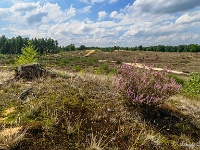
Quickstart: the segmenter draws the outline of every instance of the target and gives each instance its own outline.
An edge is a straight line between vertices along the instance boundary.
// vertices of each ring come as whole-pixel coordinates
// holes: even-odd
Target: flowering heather
[[[128,99],[131,103],[136,104],[158,105],[159,105],[164,102],[167,98],[180,91],[180,89],[181,85],[177,84],[174,79],[169,78],[167,75],[168,75],[168,71],[164,70],[165,71],[154,71],[152,67],[148,67],[150,68],[148,70],[142,69],[137,68],[137,67],[125,64],[124,64],[119,68],[118,77],[119,82],[118,87],[118,89],[120,93]],[[144,68],[146,68],[145,65]]]

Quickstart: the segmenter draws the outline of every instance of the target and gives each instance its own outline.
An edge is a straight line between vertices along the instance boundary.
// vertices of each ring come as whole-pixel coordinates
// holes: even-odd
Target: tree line
[[[27,38],[23,38],[20,36],[14,37],[10,39],[6,37],[4,36],[6,35],[2,35],[0,38],[0,53],[3,54],[21,54],[22,50],[23,47],[27,45],[28,45],[29,41],[33,46],[35,50],[36,49],[40,54],[47,53],[55,53],[59,51],[58,42],[57,40],[54,40],[50,38],[46,39],[48,38],[43,39],[45,38],[36,39],[38,38],[31,39]]]
[[[20,36],[15,37],[11,38],[7,38],[4,34],[0,38],[0,54],[21,54],[22,50],[22,48],[28,44],[30,42],[37,51],[40,54],[53,53],[57,53],[62,51],[66,51],[85,50],[98,49],[103,51],[107,51],[111,52],[115,50],[120,50],[137,51],[135,50],[148,51],[167,52],[200,52],[200,45],[196,44],[185,45],[173,46],[167,46],[163,45],[153,46],[144,47],[141,45],[133,47],[122,47],[118,46],[108,47],[97,47],[91,46],[93,47],[87,47],[84,45],[77,47],[76,48],[74,44],[72,44],[65,46],[60,47],[58,41],[50,38],[37,38],[31,39],[27,38],[23,38]]]
[[[163,45],[153,46],[144,47],[141,45],[133,47],[123,47],[115,46],[113,47],[99,48],[101,50],[106,51],[123,50],[134,51],[139,50],[144,51],[148,51],[165,52],[200,52],[200,45],[196,44],[190,44],[188,45],[171,46],[167,46]]]

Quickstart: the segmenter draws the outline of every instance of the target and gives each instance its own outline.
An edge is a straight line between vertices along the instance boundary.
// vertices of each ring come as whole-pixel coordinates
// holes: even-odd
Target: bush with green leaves
[[[31,43],[27,43],[29,44],[25,46],[22,48],[22,54],[16,58],[15,63],[17,65],[21,65],[33,63],[37,62],[38,58],[38,53],[34,48]]]
[[[195,73],[191,75],[190,76],[189,80],[188,80],[183,88],[183,90],[182,90],[184,95],[190,98],[199,99],[200,101],[200,73]]]
[[[118,86],[119,93],[120,93],[133,104],[140,105],[156,105],[156,106],[161,104],[171,96],[179,91],[181,87],[182,86],[177,83],[176,83],[174,79],[168,77],[168,72],[166,71],[154,71],[151,67],[147,70],[138,68],[133,65],[133,66],[122,64],[118,72],[118,77],[119,81]]]
[[[81,67],[79,65],[75,65],[74,67],[73,65],[73,71],[77,72],[81,71]]]
[[[100,66],[99,66],[97,70],[95,70],[94,74],[103,74],[108,72],[109,70],[109,68],[108,63],[104,63]]]

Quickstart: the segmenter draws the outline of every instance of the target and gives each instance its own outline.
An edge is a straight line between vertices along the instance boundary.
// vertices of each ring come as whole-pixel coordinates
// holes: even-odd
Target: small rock
[[[109,108],[106,110],[109,112],[113,112],[115,111]]]

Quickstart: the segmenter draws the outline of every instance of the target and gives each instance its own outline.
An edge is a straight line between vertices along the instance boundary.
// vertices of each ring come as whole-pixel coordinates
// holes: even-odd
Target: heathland
[[[54,78],[46,76],[29,80],[21,78],[15,79],[15,72],[16,66],[15,62],[16,54],[0,54],[0,149],[25,150],[40,150],[44,149],[59,150],[71,149],[106,150],[133,150],[174,149],[200,149],[200,76],[200,53],[184,52],[163,52],[141,51],[126,51],[118,50],[107,52],[96,50],[79,50],[75,51],[61,52],[54,54],[43,54],[39,56],[37,62],[41,64],[45,70],[52,72],[56,74]],[[124,65],[131,70],[125,72],[119,68]],[[153,76],[164,73],[164,78],[158,75],[159,79]],[[167,89],[166,85],[170,85],[171,89]],[[177,85],[177,89],[170,90]],[[119,76],[124,73],[128,76]],[[133,97],[136,93],[141,95]],[[121,83],[118,81],[124,81],[125,84]],[[152,82],[143,82],[143,80]],[[131,78],[127,78],[130,74]],[[160,89],[156,93],[155,90]]]

